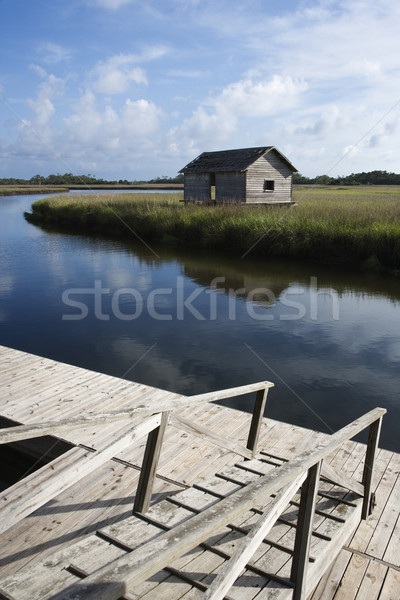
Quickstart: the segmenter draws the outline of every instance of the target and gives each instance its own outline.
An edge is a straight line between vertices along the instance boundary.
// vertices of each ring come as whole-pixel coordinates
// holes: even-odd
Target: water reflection
[[[25,222],[22,215],[33,199],[14,198],[0,203],[2,233],[0,241],[0,342],[6,345],[129,379],[187,394],[191,394],[266,379],[274,381],[276,386],[269,394],[267,413],[271,417],[326,431],[334,430],[377,405],[386,406],[390,412],[383,429],[383,445],[400,451],[396,425],[400,414],[398,379],[400,356],[400,281],[394,278],[308,263],[299,265],[292,261],[269,261],[211,254],[172,247],[155,247],[158,258],[144,246],[100,237],[94,238],[39,228]],[[80,314],[80,307],[65,299],[86,304],[88,314],[82,319],[67,319]],[[249,409],[249,398],[233,400],[234,406]]]

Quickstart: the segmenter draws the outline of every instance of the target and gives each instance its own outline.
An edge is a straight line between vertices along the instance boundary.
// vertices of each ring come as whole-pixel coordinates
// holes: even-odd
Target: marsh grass
[[[62,192],[68,192],[69,188],[65,186],[53,186],[21,185],[0,185],[0,196],[22,195],[31,194],[42,194],[46,193],[51,194],[56,194]]]
[[[46,198],[34,203],[32,215],[26,215],[29,220],[36,223],[51,223],[79,230],[103,232],[131,236],[133,230],[147,242],[175,241],[182,244],[234,251],[238,256],[251,250],[253,255],[299,257],[357,264],[362,263],[371,268],[387,267],[400,269],[400,187],[317,188],[295,187],[293,198],[299,204],[293,207],[203,206],[182,204],[183,193],[159,194],[128,194],[88,196],[78,195]]]

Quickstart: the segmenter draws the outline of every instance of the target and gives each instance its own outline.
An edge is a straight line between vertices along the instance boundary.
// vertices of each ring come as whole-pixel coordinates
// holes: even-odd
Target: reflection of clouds
[[[141,271],[143,272],[137,273],[135,274],[133,283],[135,288],[139,291],[144,292],[149,292],[152,286],[152,275],[150,271],[146,272]]]
[[[380,394],[383,386],[387,387],[387,375],[378,367],[374,368],[372,364],[361,362],[348,364],[346,367],[345,361],[338,369],[339,364],[335,357],[330,355],[320,356],[318,362],[312,357],[298,359],[295,361],[284,361],[280,363],[285,371],[290,373],[290,380],[301,382],[301,385],[310,386],[310,389],[315,386],[319,389],[324,388],[330,391],[337,389],[349,388],[360,384],[360,382],[364,382],[373,390]]]
[[[0,295],[7,295],[13,291],[14,283],[14,279],[15,278],[10,275],[2,275],[4,276],[0,276]]]
[[[391,361],[400,362],[400,341],[399,343],[398,341],[391,344],[390,345],[389,343],[387,355],[388,353],[388,359]]]
[[[184,373],[182,361],[174,354],[169,356],[166,348],[159,345],[154,346],[150,352],[151,345],[147,345],[127,336],[121,335],[111,341],[110,348],[115,359],[117,359],[121,367],[121,377],[125,371],[129,371],[125,378],[134,381],[141,371],[145,370],[146,374],[145,380],[148,385],[153,386],[172,391],[176,391],[179,383],[180,392],[191,394],[195,388],[197,394],[200,382],[203,390],[212,389],[207,387],[208,381],[198,380],[198,373]]]

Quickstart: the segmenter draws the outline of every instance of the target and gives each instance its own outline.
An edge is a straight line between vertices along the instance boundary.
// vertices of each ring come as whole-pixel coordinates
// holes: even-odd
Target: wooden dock
[[[268,389],[273,385],[267,382],[189,397],[104,375],[0,346],[0,442],[4,452],[28,457],[35,472],[23,473],[0,494],[0,599],[30,600],[138,598],[160,600],[283,598],[398,600],[400,596],[400,455],[377,447],[381,420],[385,411],[377,408],[331,436],[262,417]],[[253,415],[220,406],[214,401],[252,391],[256,393]],[[350,440],[355,434],[367,426],[370,432],[368,446]]]

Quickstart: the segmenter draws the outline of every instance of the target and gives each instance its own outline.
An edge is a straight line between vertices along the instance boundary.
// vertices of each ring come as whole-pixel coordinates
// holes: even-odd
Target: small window
[[[274,190],[274,180],[264,180],[264,185],[263,190],[267,192],[273,192]]]

